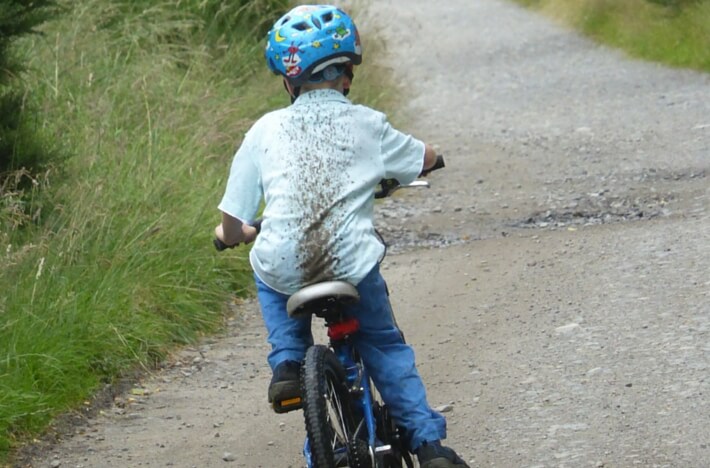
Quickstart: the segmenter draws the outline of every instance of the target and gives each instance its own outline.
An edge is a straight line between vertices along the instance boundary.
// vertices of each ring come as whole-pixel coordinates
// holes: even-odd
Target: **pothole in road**
[[[658,171],[650,169],[637,174],[625,175],[613,174],[594,181],[595,184],[604,183],[616,188],[623,187],[621,194],[611,189],[604,189],[589,193],[569,192],[571,186],[564,184],[557,187],[562,193],[549,192],[549,200],[544,208],[524,218],[512,219],[503,217],[481,220],[483,211],[468,213],[465,209],[457,208],[452,209],[458,219],[469,216],[476,222],[483,221],[479,229],[451,227],[451,230],[439,225],[422,227],[420,222],[411,222],[425,213],[441,213],[441,206],[467,206],[468,201],[453,197],[440,197],[434,202],[428,199],[423,203],[414,203],[398,199],[385,199],[375,211],[376,225],[388,247],[388,252],[395,253],[421,248],[438,248],[461,244],[496,235],[506,236],[509,228],[528,229],[552,229],[640,221],[668,217],[687,208],[682,206],[687,200],[687,192],[701,188],[704,194],[707,172],[703,170],[691,172],[678,172]],[[589,187],[588,179],[584,184]]]
[[[387,247],[387,253],[396,254],[418,248],[440,248],[464,243],[471,240],[470,235],[465,235],[448,232],[441,226],[431,226],[423,225],[420,218],[423,213],[439,212],[425,201],[411,202],[406,199],[388,198],[380,203],[375,211],[375,226],[382,239]]]
[[[511,227],[528,228],[552,228],[568,226],[606,224],[633,221],[647,220],[673,215],[673,209],[677,209],[676,196],[671,188],[680,187],[676,184],[702,184],[707,174],[705,170],[679,172],[651,169],[646,169],[637,174],[623,176],[615,175],[607,176],[603,180],[618,187],[627,187],[623,195],[615,195],[608,189],[579,196],[567,202],[558,202],[559,207],[554,205],[543,211],[539,211],[522,220],[512,223]]]
[[[564,207],[550,209],[537,212],[523,220],[513,223],[513,227],[530,228],[548,228],[583,225],[593,225],[632,221],[647,220],[671,215],[672,211],[668,207],[669,203],[674,200],[674,196],[670,194],[661,194],[635,197],[619,197],[607,195],[605,192],[590,194],[586,197],[575,200]]]

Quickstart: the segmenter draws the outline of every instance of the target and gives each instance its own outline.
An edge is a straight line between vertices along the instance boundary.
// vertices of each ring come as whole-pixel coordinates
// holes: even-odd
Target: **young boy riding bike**
[[[250,257],[262,312],[272,350],[267,358],[274,374],[267,393],[270,403],[300,396],[299,366],[312,342],[311,318],[295,319],[286,315],[287,298],[305,286],[327,280],[345,280],[355,285],[362,299],[347,312],[358,319],[361,327],[354,341],[361,357],[395,422],[402,427],[409,450],[417,455],[421,468],[468,467],[454,451],[439,444],[446,435],[446,419],[430,408],[422,381],[416,369],[413,350],[405,343],[393,317],[385,283],[378,269],[384,249],[373,227],[374,190],[381,178],[393,178],[406,185],[436,163],[436,154],[432,147],[391,127],[385,115],[364,106],[354,105],[346,98],[353,79],[353,66],[362,63],[361,45],[356,26],[345,12],[332,6],[298,6],[277,21],[269,33],[265,56],[269,69],[283,76],[283,83],[292,100],[292,106],[263,115],[248,132],[234,158],[225,193],[219,206],[223,222],[215,228],[216,237],[227,245],[255,242]],[[263,199],[265,204],[259,237],[253,226]]]

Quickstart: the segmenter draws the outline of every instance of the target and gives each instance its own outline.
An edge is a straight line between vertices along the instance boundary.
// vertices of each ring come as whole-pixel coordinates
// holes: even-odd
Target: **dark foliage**
[[[648,2],[679,10],[683,8],[691,5],[700,3],[707,0],[647,0]]]
[[[6,84],[8,79],[13,76],[16,65],[10,66],[11,58],[9,54],[9,48],[13,41],[22,36],[36,31],[36,27],[48,19],[56,10],[55,0],[0,0],[0,85]]]
[[[23,66],[12,57],[11,44],[21,36],[37,32],[36,28],[55,13],[56,7],[54,0],[0,0],[0,182],[3,182],[1,174],[24,167],[32,171],[37,170],[45,158],[41,148],[32,134],[32,130],[26,126],[27,120],[23,118],[24,112],[24,104],[22,84],[18,77]]]

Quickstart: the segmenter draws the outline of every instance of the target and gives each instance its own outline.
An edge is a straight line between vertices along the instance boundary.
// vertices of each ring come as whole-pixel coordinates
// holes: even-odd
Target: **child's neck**
[[[332,89],[343,93],[343,80],[339,78],[339,79],[329,81],[325,81],[318,83],[307,83],[301,86],[301,93],[319,89]]]

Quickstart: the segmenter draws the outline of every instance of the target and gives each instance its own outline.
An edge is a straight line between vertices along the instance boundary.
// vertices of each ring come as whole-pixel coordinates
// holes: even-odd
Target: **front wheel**
[[[311,458],[314,468],[327,468],[348,466],[348,450],[352,451],[356,428],[353,415],[345,370],[333,352],[327,346],[317,345],[308,349],[305,359],[301,380],[305,423],[310,446]]]

